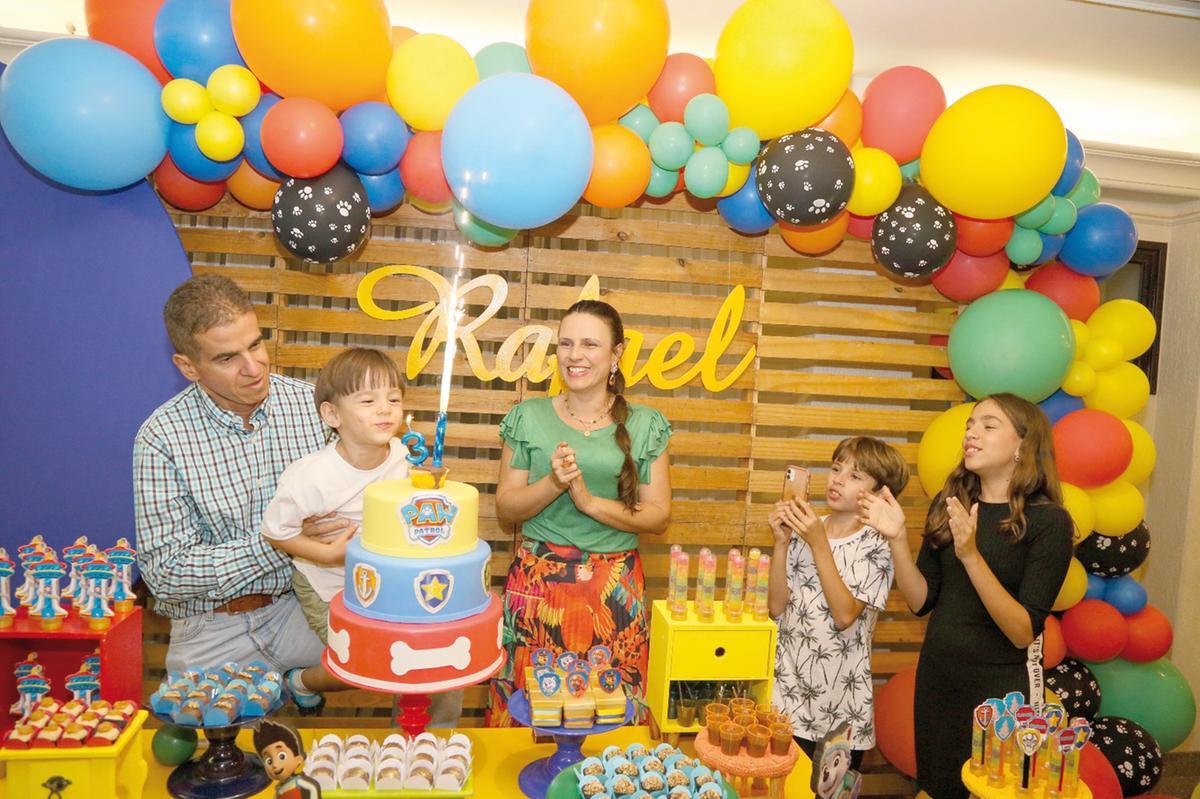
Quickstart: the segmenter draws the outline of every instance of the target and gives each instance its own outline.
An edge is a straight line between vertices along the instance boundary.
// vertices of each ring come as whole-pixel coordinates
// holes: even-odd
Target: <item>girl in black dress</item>
[[[932,503],[927,516],[922,544],[915,563],[906,539],[904,511],[887,489],[877,495],[864,495],[860,505],[861,518],[890,540],[897,584],[910,608],[919,616],[932,612],[917,667],[914,716],[918,786],[934,799],[965,799],[969,795],[960,778],[961,768],[970,755],[971,719],[974,708],[986,699],[1019,690],[1038,708],[1043,700],[1041,632],[1068,569],[1072,551],[1072,521],[1063,507],[1048,420],[1037,406],[1010,394],[995,394],[978,402],[969,416],[963,442],[963,458]]]

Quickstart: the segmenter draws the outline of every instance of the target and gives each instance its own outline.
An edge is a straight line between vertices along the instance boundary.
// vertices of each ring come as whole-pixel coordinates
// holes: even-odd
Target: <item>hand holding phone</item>
[[[806,468],[790,464],[785,469],[782,497],[784,501],[793,499],[804,502],[808,499],[810,479],[810,472]]]

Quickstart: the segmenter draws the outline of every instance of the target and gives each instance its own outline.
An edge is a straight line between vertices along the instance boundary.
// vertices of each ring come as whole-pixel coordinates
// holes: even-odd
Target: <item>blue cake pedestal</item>
[[[620,723],[596,724],[586,728],[536,727],[532,724],[531,710],[528,698],[524,690],[518,690],[509,698],[508,709],[513,720],[522,725],[533,728],[536,732],[553,737],[557,750],[550,756],[533,761],[523,768],[518,776],[518,782],[523,794],[531,799],[546,799],[549,785],[560,772],[584,760],[581,750],[586,736],[614,731],[632,721],[634,710],[633,700],[627,698],[625,716]]]

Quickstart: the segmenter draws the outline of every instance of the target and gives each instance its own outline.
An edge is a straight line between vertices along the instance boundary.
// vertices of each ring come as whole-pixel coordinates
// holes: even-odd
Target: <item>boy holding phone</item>
[[[876,438],[857,436],[842,441],[835,447],[825,494],[828,515],[819,516],[807,501],[807,471],[790,465],[786,474],[784,496],[768,518],[775,540],[769,586],[769,611],[779,624],[773,702],[790,716],[796,741],[811,758],[816,742],[841,724],[849,723],[853,768],[858,769],[865,751],[874,747],[873,692],[870,662],[872,633],[879,611],[885,607],[894,574],[888,540],[858,519],[858,500],[863,493],[899,495],[909,480],[909,470],[897,449]]]

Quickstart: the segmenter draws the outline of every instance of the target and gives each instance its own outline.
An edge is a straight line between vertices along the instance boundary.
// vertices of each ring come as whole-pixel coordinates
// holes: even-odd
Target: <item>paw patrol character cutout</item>
[[[275,796],[279,799],[321,799],[321,789],[317,782],[303,773],[305,753],[300,735],[295,729],[288,725],[272,721],[262,721],[256,726],[253,736],[254,749],[261,755],[266,774],[276,782]]]
[[[820,741],[815,750],[813,760],[816,765],[812,773],[811,788],[817,799],[857,799],[861,788],[861,775],[851,768],[852,756],[849,739],[850,729],[848,724],[844,724],[831,731]]]

